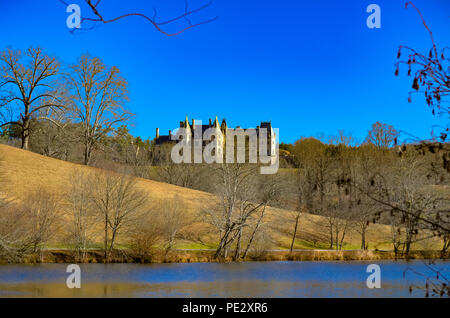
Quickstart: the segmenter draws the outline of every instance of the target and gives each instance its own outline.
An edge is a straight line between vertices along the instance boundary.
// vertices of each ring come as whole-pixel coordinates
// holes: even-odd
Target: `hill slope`
[[[52,193],[64,196],[70,184],[70,177],[76,169],[94,170],[98,168],[89,167],[47,157],[31,152],[0,144],[0,176],[7,181],[2,187],[1,192],[12,198],[20,199],[40,187],[44,187]],[[214,203],[217,198],[212,194],[145,179],[137,178],[137,186],[149,194],[150,200],[155,199],[178,197],[182,200],[187,213],[198,213],[209,204]],[[326,248],[328,243],[328,234],[326,228],[327,219],[318,215],[303,214],[300,220],[298,238],[295,248]],[[270,235],[271,248],[288,248],[290,243],[290,234],[294,224],[293,219],[286,217],[293,212],[269,207],[267,211],[267,216],[266,220]],[[390,230],[388,226],[375,224],[369,226],[367,237],[369,248],[390,249]],[[201,239],[210,246],[217,242],[214,233],[211,237],[211,231],[200,231],[210,226],[200,220],[193,228],[185,230],[201,233],[210,233]],[[360,248],[360,235],[353,229],[347,235],[345,241],[347,243],[346,248]],[[416,246],[421,249],[426,246]]]

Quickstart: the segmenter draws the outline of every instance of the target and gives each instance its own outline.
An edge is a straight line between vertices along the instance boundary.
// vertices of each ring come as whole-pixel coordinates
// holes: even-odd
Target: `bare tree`
[[[61,201],[56,197],[41,188],[31,193],[20,203],[5,198],[4,194],[0,193],[0,258],[10,261],[21,261],[23,257],[29,254],[38,254],[42,257],[41,252],[46,243],[51,239],[56,232],[60,215]]]
[[[384,152],[372,144],[364,144],[359,147],[354,149],[353,154],[352,163],[349,167],[351,174],[351,180],[350,184],[352,187],[353,202],[352,209],[350,212],[350,218],[354,221],[355,229],[361,236],[361,249],[368,249],[367,232],[371,222],[380,208],[378,204],[369,198],[365,194],[368,190],[371,178],[377,170],[389,165],[386,161],[387,158],[390,158],[389,154]],[[383,159],[385,162],[381,163]]]
[[[80,170],[76,170],[70,177],[71,183],[66,196],[69,202],[68,213],[71,221],[70,222],[69,231],[70,235],[69,240],[74,244],[77,260],[82,261],[86,260],[86,255],[89,243],[92,242],[94,229],[96,223],[94,217],[92,191],[92,186],[96,186],[92,182],[92,177],[87,172]]]
[[[186,213],[183,203],[180,197],[174,195],[174,197],[160,201],[157,205],[159,220],[160,231],[161,231],[163,241],[163,245],[165,253],[165,258],[167,255],[174,246],[179,235],[179,233],[183,226],[189,225],[189,220]]]
[[[392,212],[389,215],[389,222],[391,234],[391,240],[394,251],[395,257],[399,257],[401,250],[401,246],[403,245],[404,241],[402,230],[402,223],[400,215],[396,213]]]
[[[29,234],[31,232],[27,210],[21,206],[2,197],[0,200],[0,259],[12,262],[21,261],[22,257],[31,251],[32,240]]]
[[[392,168],[384,173],[376,172],[373,176],[371,182],[372,191],[367,191],[366,193],[370,199],[379,204],[381,210],[377,212],[377,219],[385,212],[389,213],[393,230],[394,249],[402,247],[403,252],[408,255],[412,245],[418,237],[419,231],[427,230],[431,236],[442,236],[449,233],[450,229],[448,203],[448,196],[442,195],[433,189],[430,184],[427,184],[423,160],[412,153],[402,153],[400,160],[394,162]],[[403,227],[405,233],[403,238],[400,227]]]
[[[4,176],[3,169],[0,172],[0,259],[11,261],[17,260],[21,256],[21,252],[23,252],[23,247],[28,244],[23,244],[23,238],[22,234],[26,219],[25,214],[23,213],[13,212],[12,206],[12,202],[6,198],[6,194],[1,191],[6,181]],[[0,157],[0,167],[3,163],[2,162],[3,158]]]
[[[369,243],[367,239],[367,232],[374,215],[375,215],[378,210],[378,205],[367,197],[363,192],[358,190],[356,193],[357,198],[354,206],[352,211],[350,211],[350,217],[354,224],[355,229],[361,236],[361,249],[364,250],[368,249]]]
[[[214,256],[216,258],[220,257],[227,258],[230,254],[231,247],[235,244],[235,252],[233,256],[233,260],[238,260],[241,256],[241,247],[243,235],[243,230],[249,226],[249,222],[252,217],[260,213],[259,219],[263,217],[265,208],[273,197],[271,190],[260,192],[256,176],[259,168],[257,165],[239,164],[232,164],[228,163],[218,165],[213,168],[218,177],[219,182],[216,190],[220,200],[217,205],[205,211],[209,222],[219,230],[220,241]],[[258,222],[255,229],[259,228]],[[248,253],[249,246],[246,249]]]
[[[32,246],[33,253],[40,252],[42,248],[56,232],[58,224],[57,223],[60,218],[61,208],[61,200],[43,188],[40,188],[33,193],[24,201],[24,207],[27,211],[27,213],[31,227],[31,233],[30,231]]]
[[[152,257],[154,250],[156,246],[161,240],[162,234],[160,225],[158,221],[154,216],[152,212],[148,217],[142,217],[139,222],[135,222],[132,228],[128,232],[129,241],[132,249],[140,259],[141,262],[143,262],[147,259]]]
[[[87,55],[82,55],[79,59],[77,64],[71,65],[68,80],[71,99],[72,115],[75,121],[81,123],[83,128],[81,139],[84,146],[84,164],[89,165],[94,150],[98,145],[100,140],[112,129],[116,126],[128,121],[133,114],[123,107],[123,103],[128,100],[127,93],[127,81],[119,75],[120,73],[117,67],[108,67],[98,58]]]
[[[404,155],[400,160],[396,168],[385,180],[388,180],[390,189],[388,189],[390,194],[389,201],[401,210],[398,214],[401,216],[402,224],[405,228],[405,240],[403,245],[405,254],[408,255],[411,249],[411,245],[419,234],[419,230],[424,230],[421,219],[433,217],[434,211],[441,205],[439,195],[426,185],[424,173],[424,165],[423,161],[417,158]]]
[[[254,173],[253,168],[242,164],[223,164],[214,168],[219,178],[220,182],[217,186],[217,192],[220,199],[220,203],[212,208],[205,211],[209,222],[216,227],[219,232],[220,238],[220,242],[215,254],[215,258],[220,257],[228,257],[231,246],[235,240],[239,233],[239,227],[243,226],[241,220],[236,216],[237,206],[239,203],[239,195],[243,189],[247,187],[250,179]]]
[[[93,201],[94,207],[99,217],[102,219],[104,231],[104,259],[106,263],[109,259],[109,257],[114,249],[117,237],[126,227],[136,221],[140,214],[143,210],[147,201],[147,197],[145,193],[138,189],[136,185],[136,180],[129,176],[122,174],[118,174],[111,172],[98,172],[94,177]]]
[[[0,87],[6,92],[0,98],[0,108],[8,108],[3,110],[1,127],[14,125],[20,128],[23,149],[28,149],[28,146],[31,129],[30,124],[33,119],[43,119],[51,121],[51,117],[39,116],[40,112],[47,108],[61,109],[63,106],[60,94],[55,83],[56,78],[59,73],[60,65],[56,58],[45,54],[41,48],[37,47],[31,47],[24,52],[17,50],[8,49],[0,53]]]
[[[300,165],[302,165],[298,168],[295,182],[294,189],[296,200],[296,208],[293,214],[291,213],[294,220],[294,227],[292,233],[292,238],[290,246],[290,251],[292,254],[297,237],[298,230],[301,214],[307,211],[311,212],[314,208],[313,198],[317,189],[317,181],[313,162],[303,157]]]
[[[79,143],[75,135],[76,128],[67,116],[65,111],[56,110],[52,107],[48,107],[40,110],[38,113],[38,118],[48,118],[48,120],[39,120],[33,121],[31,127],[33,132],[30,136],[30,150],[46,156],[52,157],[64,160],[68,160],[70,152],[72,152],[76,147],[75,143]]]
[[[341,189],[336,187],[332,191],[328,192],[325,200],[326,204],[323,214],[326,220],[326,227],[329,234],[330,244],[330,249],[334,248],[337,250],[342,250],[346,235],[351,228],[353,224],[350,213],[350,207],[351,203],[347,195],[343,194]]]
[[[281,196],[282,190],[282,178],[276,175],[264,175],[259,177],[258,184],[257,197],[257,202],[262,202],[264,203],[255,214],[252,214],[251,217],[256,219],[255,224],[250,231],[248,238],[247,245],[242,256],[242,260],[246,258],[255,241],[260,230],[264,225],[264,219],[266,208],[268,204],[274,204],[279,201]],[[239,258],[240,254],[240,240],[239,243],[239,248],[236,248],[235,259]]]
[[[372,125],[371,131],[370,129],[366,138],[366,142],[370,143],[381,149],[388,148],[397,143],[398,133],[392,125],[388,125],[380,122],[377,122]]]

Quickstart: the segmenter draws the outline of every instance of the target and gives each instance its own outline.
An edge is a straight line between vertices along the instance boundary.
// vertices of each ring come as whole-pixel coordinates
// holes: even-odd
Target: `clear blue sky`
[[[225,117],[230,126],[255,127],[261,121],[272,121],[273,126],[280,128],[280,141],[292,142],[302,136],[328,135],[336,134],[339,129],[345,129],[361,140],[374,121],[382,121],[422,138],[429,138],[433,124],[439,123],[439,119],[431,115],[422,97],[415,96],[412,104],[406,101],[412,83],[403,71],[399,77],[394,77],[394,65],[399,44],[404,44],[428,52],[431,44],[417,13],[411,8],[405,9],[405,0],[345,0],[340,1],[260,0],[216,0],[212,6],[192,19],[197,22],[218,15],[218,20],[191,30],[175,37],[167,37],[158,32],[146,21],[135,17],[111,24],[99,26],[93,30],[71,34],[66,26],[66,7],[56,0],[30,0],[14,1],[0,0],[0,50],[8,46],[22,49],[38,44],[70,64],[81,54],[87,52],[103,59],[106,64],[118,66],[129,83],[130,100],[129,107],[137,115],[131,130],[134,135],[153,138],[157,126],[163,134],[176,127],[185,116],[206,121],[214,116]],[[132,11],[152,14],[153,7],[157,7],[161,18],[174,16],[184,10],[184,0],[157,0],[143,1],[102,0],[100,7],[104,16],[109,17]],[[441,46],[450,46],[450,0],[415,0],[433,31],[436,41]],[[366,8],[371,2],[381,6],[381,29],[368,29],[366,25]],[[81,4],[83,0],[67,0],[67,2]],[[191,6],[206,2],[191,0]]]

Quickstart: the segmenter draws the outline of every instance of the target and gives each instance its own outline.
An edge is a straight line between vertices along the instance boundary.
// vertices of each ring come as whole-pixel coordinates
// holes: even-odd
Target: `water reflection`
[[[0,265],[0,297],[412,297],[423,297],[423,291],[408,292],[408,287],[412,284],[423,286],[425,282],[424,278],[409,270],[432,275],[423,261],[403,262],[377,261],[381,268],[381,289],[366,289],[367,265],[372,262],[256,262],[223,264],[209,263],[141,265],[137,264],[81,264],[82,289],[68,289],[65,283],[67,276],[65,264],[14,265]],[[450,262],[439,261],[437,265],[444,273],[450,273]]]

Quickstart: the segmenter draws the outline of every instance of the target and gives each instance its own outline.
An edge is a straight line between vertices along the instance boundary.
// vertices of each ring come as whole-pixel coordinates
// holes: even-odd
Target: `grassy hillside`
[[[2,186],[1,192],[8,197],[20,200],[29,193],[41,187],[45,187],[49,191],[64,198],[70,183],[70,177],[76,169],[96,169],[39,155],[31,152],[0,144],[0,174],[6,182]],[[197,216],[197,222],[182,231],[198,236],[204,244],[198,243],[198,240],[186,240],[178,244],[177,248],[214,248],[218,237],[208,224],[199,216],[202,210],[210,204],[214,204],[216,197],[212,194],[145,179],[137,178],[137,186],[148,194],[150,201],[177,196],[182,200],[187,215]],[[312,249],[328,248],[328,234],[325,226],[326,219],[320,216],[303,214],[300,221],[298,237],[295,248]],[[267,227],[271,244],[267,247],[273,249],[287,249],[290,244],[290,234],[294,224],[291,211],[273,208],[268,208],[266,216]],[[390,228],[384,225],[372,224],[368,228],[367,239],[370,249],[391,249],[390,238]],[[348,233],[345,240],[345,249],[357,249],[360,245],[360,235],[354,230]],[[417,249],[439,248],[441,244],[439,241],[428,241],[413,246]],[[126,237],[120,237],[123,242]]]

